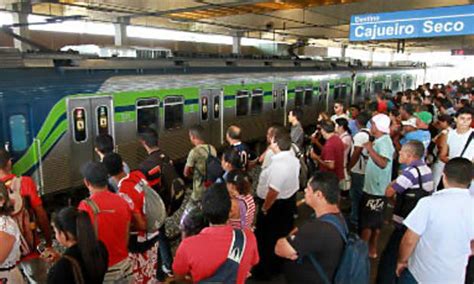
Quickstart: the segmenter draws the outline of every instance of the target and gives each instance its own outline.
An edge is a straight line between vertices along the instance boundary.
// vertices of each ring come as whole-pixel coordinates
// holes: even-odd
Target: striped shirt
[[[430,167],[422,160],[416,160],[409,164],[396,179],[392,187],[397,193],[397,194],[401,194],[408,189],[419,188],[419,175],[416,169],[417,167],[421,175],[422,189],[428,192],[432,192],[434,188],[433,175]],[[393,215],[393,220],[400,223],[404,220],[399,216]]]
[[[433,176],[430,167],[426,165],[424,161],[420,160],[416,160],[407,166],[397,178],[392,186],[395,191],[399,194],[403,193],[406,190],[412,188],[419,188],[419,176],[417,171],[415,167],[419,169],[421,175],[421,179],[422,185],[423,190],[430,192],[433,190]]]
[[[251,229],[253,232],[253,227],[255,215],[256,208],[254,200],[252,195],[250,194],[249,194],[244,196],[240,195],[236,198],[238,198],[239,202],[243,202],[245,209],[245,227]],[[237,219],[230,219],[229,222],[233,228],[242,229],[241,219]]]

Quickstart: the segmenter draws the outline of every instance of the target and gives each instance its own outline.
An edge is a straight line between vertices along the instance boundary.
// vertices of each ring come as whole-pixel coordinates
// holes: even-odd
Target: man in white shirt
[[[440,157],[441,161],[446,162],[455,157],[463,157],[470,160],[470,161],[474,161],[474,141],[469,139],[473,132],[471,125],[473,117],[473,110],[468,107],[464,107],[457,112],[455,120],[456,122],[456,130],[449,131],[448,135],[447,142],[441,150]]]
[[[362,146],[370,140],[370,130],[365,127],[370,119],[369,113],[363,112],[355,118],[359,132],[354,136],[353,140],[354,140],[352,153],[348,168],[351,169],[351,186],[350,191],[351,203],[350,224],[354,229],[358,229],[359,204],[363,194],[363,190],[366,164],[369,156],[367,150]]]
[[[299,176],[300,166],[299,161],[290,150],[291,146],[291,140],[289,135],[286,131],[285,133],[276,133],[270,145],[270,149],[275,153],[268,168],[263,171],[259,179],[259,184],[257,189],[258,203],[261,209],[257,215],[256,229],[255,234],[257,238],[259,253],[261,261],[253,273],[257,279],[268,280],[279,270],[282,260],[275,255],[274,250],[275,244],[278,239],[287,235],[293,228],[293,216],[296,211],[296,200],[295,194],[299,188]]]
[[[413,210],[403,222],[407,229],[400,246],[396,272],[399,277],[398,284],[417,283],[464,283],[468,258],[472,253],[471,247],[474,243],[474,199],[470,194],[468,190],[473,174],[473,164],[469,160],[458,157],[452,159],[446,164],[443,175],[443,179],[446,189],[436,192],[431,196],[421,199]]]
[[[333,108],[334,109],[334,113],[331,117],[331,120],[335,123],[337,118],[344,118],[348,120],[350,119],[348,117],[344,110],[344,106],[343,102],[342,102],[336,101]]]

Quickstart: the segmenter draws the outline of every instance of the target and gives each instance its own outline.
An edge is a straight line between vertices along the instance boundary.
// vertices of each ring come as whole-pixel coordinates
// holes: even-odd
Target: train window
[[[182,97],[174,96],[165,98],[164,105],[164,123],[165,129],[172,129],[181,127],[183,125],[184,111],[184,102]]]
[[[304,104],[308,106],[310,106],[312,105],[313,91],[312,87],[309,87],[305,89],[304,96]]]
[[[159,116],[159,100],[152,98],[150,99],[141,99],[137,101],[136,112],[137,110],[137,133],[141,133],[148,128],[151,128],[158,132]]]
[[[263,90],[259,89],[257,89],[252,92],[251,107],[251,114],[258,114],[262,113],[263,107]]]
[[[108,107],[106,106],[99,106],[97,109],[97,115],[96,113],[97,121],[97,134],[109,134],[109,126],[108,111]]]
[[[74,140],[76,143],[80,143],[86,141],[87,139],[87,117],[86,110],[83,108],[75,108],[73,111],[74,134]]]
[[[347,86],[344,85],[340,87],[340,97],[339,99],[344,101],[346,99],[347,91]]]
[[[383,91],[383,82],[378,81],[374,81],[373,84],[373,93],[379,93]]]
[[[363,84],[359,82],[358,84],[357,82],[356,89],[356,95],[357,97],[362,95]]]
[[[214,119],[216,119],[220,118],[220,108],[221,110],[220,103],[220,96],[214,96],[213,99],[213,107],[214,105],[213,113]]]
[[[20,114],[16,114],[9,117],[9,121],[11,141],[11,148],[13,152],[21,152],[27,149],[27,145],[27,135],[28,137],[26,119],[24,115]]]
[[[280,92],[279,91],[279,90],[274,89],[272,92],[272,106],[273,110],[277,109],[278,105],[278,96]]]
[[[283,108],[285,107],[286,101],[286,90],[282,90],[280,93],[280,107]]]
[[[407,77],[406,80],[406,89],[413,89],[413,81],[411,77]]]
[[[393,93],[395,93],[399,91],[400,89],[400,81],[398,80],[394,80],[393,82],[392,80],[391,89]]]
[[[340,86],[335,86],[334,91],[334,100],[338,100],[339,99],[340,91]]]
[[[249,94],[249,92],[245,90],[241,91],[238,91],[236,97],[236,115],[239,116],[244,116],[248,114]]]
[[[295,99],[294,104],[295,102],[295,107],[299,107],[303,106],[304,100],[304,89],[302,88],[296,88],[295,91]]]
[[[201,99],[201,121],[205,121],[208,120],[209,108],[208,98],[207,96],[203,96]]]

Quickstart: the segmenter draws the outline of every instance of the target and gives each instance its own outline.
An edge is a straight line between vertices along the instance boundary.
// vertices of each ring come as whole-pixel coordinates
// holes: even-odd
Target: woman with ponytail
[[[66,248],[65,252],[54,265],[50,270],[48,274],[48,283],[52,283],[98,284],[103,282],[105,273],[107,272],[108,254],[103,242],[97,240],[94,229],[86,212],[78,210],[72,207],[68,207],[59,211],[53,219],[53,227],[55,232],[55,236],[59,243]],[[42,256],[52,259],[55,253],[51,251],[47,251]]]
[[[248,176],[244,173],[238,170],[232,170],[227,174],[226,186],[231,198],[231,210],[229,218],[229,223],[235,228],[241,229],[246,228],[253,230],[254,226],[253,226],[255,215],[255,204],[252,193],[252,184]]]

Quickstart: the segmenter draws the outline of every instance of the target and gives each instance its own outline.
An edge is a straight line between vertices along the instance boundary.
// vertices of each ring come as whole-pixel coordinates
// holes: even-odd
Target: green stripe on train
[[[35,138],[39,140],[41,147],[41,152],[44,156],[45,151],[46,153],[54,143],[62,134],[55,131],[51,132],[57,121],[63,116],[66,111],[66,98],[63,98],[54,105],[44,122]],[[38,161],[38,154],[35,145],[31,144],[23,156],[14,164],[13,169],[14,173],[20,175],[25,173],[35,165]],[[56,129],[60,128],[63,123],[61,123]],[[65,128],[67,128],[67,122],[65,121]],[[44,140],[48,137],[47,141]]]

